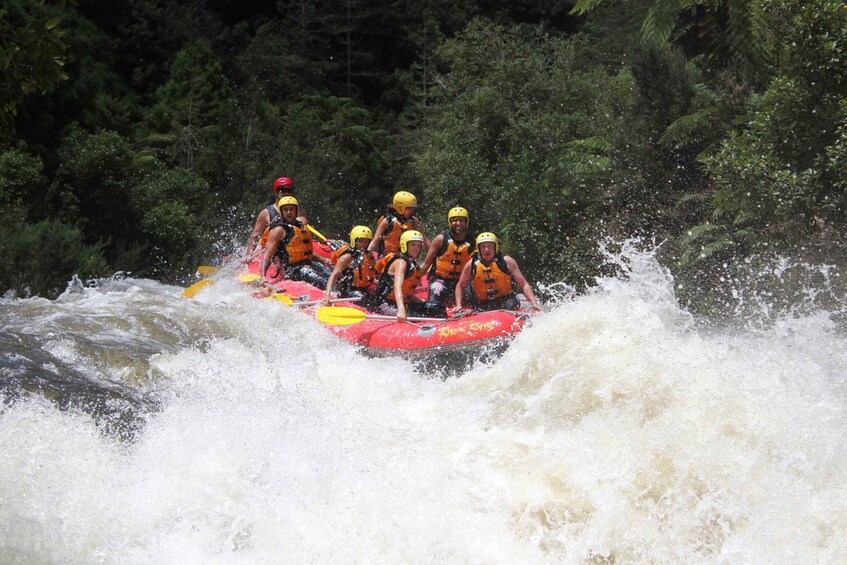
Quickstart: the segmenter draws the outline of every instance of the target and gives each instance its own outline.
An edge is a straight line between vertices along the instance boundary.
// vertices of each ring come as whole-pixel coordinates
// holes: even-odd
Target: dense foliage
[[[0,289],[54,296],[75,273],[84,279],[124,270],[173,282],[242,245],[257,210],[270,199],[273,178],[292,176],[313,222],[324,232],[341,238],[355,222],[372,224],[395,190],[407,189],[418,194],[425,229],[432,234],[446,227],[444,213],[456,204],[470,208],[473,228],[495,230],[532,279],[586,287],[604,270],[597,243],[636,236],[663,242],[661,259],[675,272],[680,298],[703,311],[722,312],[737,296],[737,288],[786,254],[842,269],[847,201],[847,11],[839,0],[595,0],[512,2],[426,0],[414,3],[325,0],[247,4],[221,0],[174,2],[152,0],[51,2],[44,0],[9,0],[0,11],[0,64],[3,68],[0,134]]]

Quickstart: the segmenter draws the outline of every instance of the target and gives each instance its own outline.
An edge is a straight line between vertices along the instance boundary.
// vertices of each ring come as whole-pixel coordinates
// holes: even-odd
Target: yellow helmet
[[[412,193],[405,191],[400,191],[395,194],[393,198],[393,206],[399,214],[404,214],[407,208],[417,206],[417,202],[416,198]]]
[[[478,235],[476,239],[476,246],[478,250],[480,243],[490,242],[495,244],[495,253],[499,253],[499,242],[497,237],[494,233],[490,232],[483,232]]]
[[[292,196],[284,196],[278,201],[277,206],[281,209],[283,206],[290,205],[298,206],[299,204],[296,198]]]
[[[469,214],[467,210],[462,207],[458,206],[451,209],[448,213],[448,224],[452,218],[459,217],[465,218],[469,225]]]
[[[352,228],[350,234],[350,243],[351,247],[356,247],[356,240],[361,238],[368,239],[373,239],[373,232],[369,227],[361,225],[357,225]]]
[[[400,238],[399,243],[399,248],[402,253],[407,253],[408,243],[412,241],[420,241],[423,245],[424,239],[422,233],[416,230],[408,230],[403,233]]]

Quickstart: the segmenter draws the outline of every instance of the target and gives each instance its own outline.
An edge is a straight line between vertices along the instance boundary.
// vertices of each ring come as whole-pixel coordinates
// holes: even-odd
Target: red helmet
[[[273,186],[273,190],[276,192],[284,188],[288,189],[288,191],[293,191],[294,187],[294,182],[291,178],[287,177],[281,177],[276,179]]]

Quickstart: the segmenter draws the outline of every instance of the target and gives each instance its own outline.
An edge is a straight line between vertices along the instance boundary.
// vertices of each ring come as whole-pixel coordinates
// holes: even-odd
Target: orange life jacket
[[[285,266],[295,265],[312,259],[313,252],[312,241],[310,233],[306,227],[298,221],[295,220],[292,224],[282,221],[277,221],[271,224],[270,229],[274,229],[281,226],[286,229],[286,234],[277,249],[277,255]]]
[[[352,287],[362,289],[367,288],[376,283],[377,276],[376,265],[376,260],[372,252],[355,249],[346,244],[332,253],[331,260],[332,264],[336,265],[338,261],[343,255],[348,254],[352,255],[353,259],[351,263],[342,273],[342,277],[352,276]]]
[[[414,229],[415,223],[419,223],[418,218],[415,216],[408,218],[399,217],[391,212],[387,212],[377,221],[377,230],[383,219],[390,221],[390,227],[383,235],[383,239],[381,243],[383,254],[395,253],[399,252],[399,240],[401,235],[406,231]]]
[[[443,242],[431,269],[437,277],[442,279],[457,280],[460,276],[465,264],[470,260],[472,251],[474,247],[470,237],[460,243],[454,240],[450,231],[446,230],[443,234]]]
[[[488,266],[479,257],[478,252],[474,252],[472,259],[471,276],[471,282],[474,293],[479,302],[495,299],[513,294],[512,278],[509,271],[502,253],[498,253]]]
[[[394,294],[394,276],[389,273],[389,269],[392,263],[398,259],[403,258],[407,263],[405,278],[402,287],[402,294],[406,302],[414,293],[419,284],[424,273],[411,258],[404,254],[396,253],[391,253],[382,257],[376,264],[376,269],[380,274],[375,295],[380,299],[396,302]]]

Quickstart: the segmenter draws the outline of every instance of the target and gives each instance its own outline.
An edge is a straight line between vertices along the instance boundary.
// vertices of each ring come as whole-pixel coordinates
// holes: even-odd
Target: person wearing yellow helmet
[[[428,273],[429,291],[426,303],[429,316],[443,317],[446,312],[446,307],[453,305],[456,286],[465,264],[469,261],[475,248],[474,237],[468,233],[469,221],[469,214],[467,210],[459,205],[449,210],[447,217],[449,228],[434,238],[430,245],[422,267],[423,271]]]
[[[293,180],[288,177],[281,177],[276,179],[273,185],[273,189],[275,197],[271,203],[260,211],[258,215],[253,229],[248,240],[243,262],[248,263],[254,259],[259,252],[266,244],[268,233],[268,228],[273,221],[279,219],[280,215],[277,205],[278,200],[285,196],[293,196],[295,185]],[[298,205],[297,219],[304,224],[308,223],[305,211],[303,207]]]
[[[475,310],[485,311],[502,309],[515,310],[521,307],[520,301],[515,294],[513,285],[518,286],[534,309],[541,309],[535,297],[531,286],[520,270],[518,264],[512,257],[501,252],[497,236],[492,232],[483,232],[476,237],[476,250],[463,269],[455,291],[455,306],[451,313],[451,317],[464,312],[463,306],[466,295]]]
[[[380,274],[373,300],[369,304],[370,308],[385,314],[391,314],[396,313],[398,322],[404,322],[409,314],[413,316],[425,315],[425,302],[415,295],[415,290],[420,283],[423,273],[416,263],[417,259],[420,255],[425,241],[422,232],[415,230],[410,230],[403,233],[400,238],[398,252],[385,255],[377,263],[377,270]]]
[[[369,250],[387,254],[399,251],[399,239],[403,232],[410,230],[415,230],[421,232],[421,226],[420,219],[414,215],[417,205],[417,200],[414,194],[407,191],[399,191],[394,195],[392,203],[385,214],[378,220],[374,238],[369,246]],[[428,249],[429,243],[424,236],[424,247]]]
[[[357,225],[352,228],[350,234],[350,245],[346,244],[334,252],[331,258],[334,268],[327,284],[326,293],[323,304],[330,305],[331,294],[337,282],[339,287],[339,296],[347,298],[354,297],[366,297],[373,293],[377,276],[375,255],[367,248],[373,238],[373,234],[369,226]]]
[[[281,216],[269,225],[269,233],[261,268],[261,281],[267,282],[267,273],[271,264],[276,265],[276,276],[307,282],[321,289],[325,289],[331,272],[329,268],[321,262],[314,259],[311,234],[306,225],[297,219],[299,204],[294,196],[284,196],[277,203],[276,207]]]

